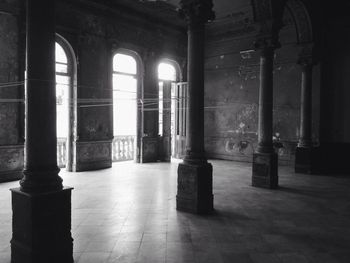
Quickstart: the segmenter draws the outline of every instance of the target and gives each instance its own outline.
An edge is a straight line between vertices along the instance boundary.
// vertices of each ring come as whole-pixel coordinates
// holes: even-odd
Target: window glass
[[[118,53],[118,54],[115,55],[113,61],[113,69],[115,72],[131,74],[136,74],[137,72],[137,65],[136,61],[132,56]]]
[[[158,78],[161,80],[176,81],[176,70],[174,66],[168,63],[160,63],[158,67]]]
[[[113,77],[113,104],[114,132],[114,136],[136,136],[137,103],[137,77],[136,75],[137,71],[137,67],[136,60],[132,56],[118,53],[114,56],[113,63],[113,68],[114,72]]]
[[[55,44],[55,48],[56,64],[57,62],[60,63],[67,64],[68,62],[68,60],[64,50],[58,43]]]
[[[68,68],[67,64],[64,64],[56,63],[56,73],[68,73]]]

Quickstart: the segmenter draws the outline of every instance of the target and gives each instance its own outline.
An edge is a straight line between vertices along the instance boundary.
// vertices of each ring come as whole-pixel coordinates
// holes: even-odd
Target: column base
[[[13,229],[13,234],[11,242],[11,263],[73,263],[73,240],[71,234],[71,194],[72,188],[63,188],[62,190],[43,193],[34,193],[36,194],[22,192],[19,188],[11,189],[12,195],[12,203],[13,217],[12,221]]]
[[[210,163],[190,164],[184,163],[180,163],[178,167],[178,187],[176,201],[177,199],[177,210],[187,212],[199,214],[207,214],[213,211],[212,176],[212,166]]]
[[[295,157],[295,173],[306,173],[310,174],[313,173],[312,168],[313,152],[313,148],[311,147],[298,147],[296,148]]]
[[[274,189],[278,188],[278,155],[275,153],[253,153],[253,165],[252,182],[252,186],[257,187],[265,188]]]

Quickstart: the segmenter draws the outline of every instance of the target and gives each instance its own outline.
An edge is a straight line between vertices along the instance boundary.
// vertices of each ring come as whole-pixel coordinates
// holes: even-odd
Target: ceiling
[[[178,27],[185,28],[186,24],[184,20],[180,18],[177,11],[180,7],[180,0],[106,0],[106,2],[110,2],[129,9],[129,10],[137,13],[155,21],[161,22],[165,25],[172,25]],[[241,10],[250,6],[250,0],[213,0],[215,15],[216,13],[216,17],[215,21],[226,18],[227,17],[231,17],[240,12]]]
[[[240,8],[246,5],[250,5],[250,1],[248,0],[213,0],[214,8],[217,18],[222,18],[231,14],[235,12]],[[179,6],[179,4],[180,0],[161,0],[177,7]],[[155,0],[150,0],[153,1]]]
[[[248,0],[213,0],[214,8],[214,10],[218,19],[223,18],[229,16],[233,13],[237,12],[237,10],[250,5],[250,1]],[[129,2],[136,2],[150,8],[156,8],[157,6],[161,6],[165,7],[167,6],[171,9],[176,10],[180,7],[179,2],[180,4],[180,0],[135,0],[131,1],[129,0]]]

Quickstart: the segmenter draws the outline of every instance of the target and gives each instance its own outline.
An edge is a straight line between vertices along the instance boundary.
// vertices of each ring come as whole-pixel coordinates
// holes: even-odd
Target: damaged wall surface
[[[253,45],[256,35],[251,7],[245,6],[229,17],[209,24],[207,31],[205,82],[205,128],[206,150],[208,157],[251,162],[253,153],[257,147],[258,133],[259,62],[259,52],[253,50]],[[294,155],[299,135],[301,71],[297,62],[300,49],[297,44],[295,25],[290,13],[286,12],[284,18],[284,27],[280,33],[281,48],[276,50],[274,65],[274,96],[273,129],[275,149],[279,156],[280,164],[292,164],[294,160]],[[319,107],[317,73],[315,77],[314,86],[314,108]],[[314,117],[314,140],[318,142],[318,118]]]
[[[70,44],[76,63],[73,86],[70,91],[71,143],[68,147],[72,156],[69,170],[78,171],[106,168],[111,166],[111,145],[113,138],[112,60],[114,55],[121,49],[132,50],[139,58],[140,89],[138,93],[140,100],[145,97],[158,98],[157,65],[164,58],[173,59],[183,66],[186,55],[186,32],[183,27],[174,25],[166,26],[155,19],[148,19],[144,16],[139,16],[131,11],[115,7],[111,8],[97,1],[68,1],[62,0],[56,2],[56,33]],[[9,83],[22,81],[16,86],[7,87],[3,85],[0,90],[0,151],[1,155],[0,168],[0,180],[16,179],[21,176],[24,162],[24,92],[25,16],[25,7],[23,2],[13,0],[0,1],[0,83]],[[142,149],[137,149],[142,161],[152,161],[158,159],[158,112],[154,110],[139,116],[138,125],[140,141],[144,141]]]

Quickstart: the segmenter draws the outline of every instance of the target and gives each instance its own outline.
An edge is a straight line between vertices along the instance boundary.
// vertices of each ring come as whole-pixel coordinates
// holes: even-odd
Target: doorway
[[[112,159],[113,162],[132,160],[136,159],[137,130],[138,108],[137,100],[138,98],[137,94],[138,90],[138,64],[136,58],[131,54],[127,52],[121,52],[115,54],[113,58],[113,130]]]
[[[184,142],[185,135],[186,107],[186,86],[183,82],[178,82],[179,78],[179,67],[176,67],[177,64],[171,61],[160,62],[158,67],[159,91],[159,109],[158,107],[159,115],[158,117],[159,121],[159,160],[167,162],[171,161],[171,158],[175,158],[179,159],[183,158],[183,154],[185,145]]]

